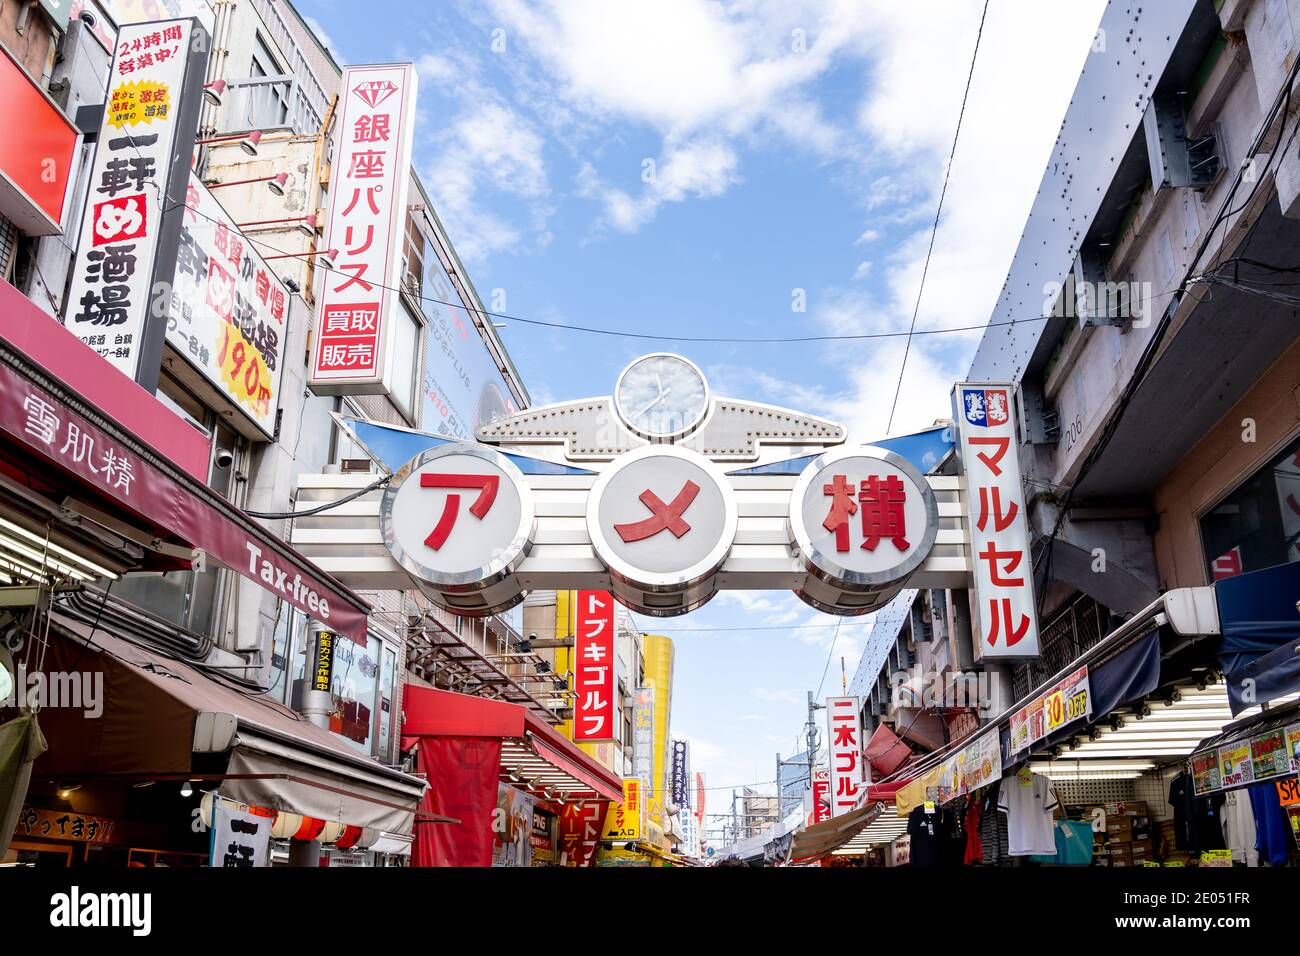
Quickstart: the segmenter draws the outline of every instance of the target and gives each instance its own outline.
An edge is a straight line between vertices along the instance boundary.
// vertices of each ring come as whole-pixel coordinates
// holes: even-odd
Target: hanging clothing
[[[924,803],[913,808],[908,817],[907,832],[910,838],[910,866],[931,868],[945,866],[951,863],[951,848],[956,830],[956,821],[952,812],[942,807],[935,806],[928,813]]]
[[[1000,790],[999,807],[1007,812],[1010,856],[1055,855],[1056,849],[1053,820],[1053,812],[1060,804],[1051,781],[1045,776],[1034,774],[1026,766],[1014,777],[1004,780]]]
[[[982,804],[979,834],[982,847],[982,864],[988,866],[1008,865],[1010,861],[1009,836],[1006,813],[999,808],[999,793],[1002,781],[998,781],[986,789]]]
[[[1259,854],[1256,848],[1256,824],[1251,801],[1249,794],[1241,790],[1227,792],[1222,813],[1222,828],[1227,848],[1231,850],[1233,862],[1256,868],[1259,864]]]
[[[964,826],[966,834],[965,852],[962,861],[963,865],[973,865],[981,863],[983,858],[983,846],[980,832],[983,807],[983,801],[978,795],[974,795],[970,798],[965,817]]]
[[[1249,787],[1249,797],[1256,820],[1256,846],[1261,860],[1274,867],[1287,866],[1293,839],[1286,814],[1281,805],[1274,782],[1265,782]]]
[[[1196,855],[1209,850],[1220,850],[1228,848],[1223,835],[1221,812],[1224,802],[1224,794],[1218,793],[1196,798],[1190,776],[1183,771],[1171,782],[1168,800],[1175,812],[1176,846]]]

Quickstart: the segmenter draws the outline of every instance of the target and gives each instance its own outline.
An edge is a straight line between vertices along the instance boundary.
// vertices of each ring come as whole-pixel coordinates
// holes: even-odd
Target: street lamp
[[[274,175],[224,182],[212,182],[206,183],[209,189],[225,188],[233,186],[265,182],[272,193],[278,196],[283,196],[288,179],[288,173],[279,173]]]
[[[228,85],[226,81],[221,78],[210,83],[205,84],[203,88],[203,93],[205,101],[210,105],[216,107],[221,107],[223,97]]]
[[[316,213],[305,217],[292,217],[237,223],[238,227],[242,229],[248,227],[294,223],[297,230],[307,237],[315,237],[318,226],[318,217]]]
[[[333,269],[333,259],[339,254],[337,249],[328,249],[302,253],[290,253],[264,257],[264,261],[269,261],[288,258],[301,259],[312,257],[319,257],[321,266],[328,271]]]
[[[202,139],[194,141],[196,146],[228,143],[238,141],[240,146],[249,156],[254,157],[258,156],[258,145],[262,137],[262,132],[258,129],[245,134],[232,134]]]

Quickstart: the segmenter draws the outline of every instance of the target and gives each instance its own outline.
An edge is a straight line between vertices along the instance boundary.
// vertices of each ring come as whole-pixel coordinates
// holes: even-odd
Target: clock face
[[[708,386],[701,370],[685,358],[667,353],[657,353],[637,359],[623,371],[615,390],[615,402],[620,417],[633,430],[646,437],[656,438],[680,436],[692,430],[704,419],[709,407]]]

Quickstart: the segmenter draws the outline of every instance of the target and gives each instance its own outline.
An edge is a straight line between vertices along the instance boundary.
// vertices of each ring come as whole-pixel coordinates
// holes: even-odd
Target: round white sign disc
[[[702,455],[676,446],[647,446],[618,457],[599,475],[591,490],[586,519],[595,554],[614,576],[642,588],[668,590],[686,587],[711,575],[724,562],[736,534],[737,509],[733,490],[720,470]]]
[[[879,587],[903,579],[926,560],[938,533],[938,505],[928,482],[907,460],[892,452],[871,446],[835,449],[818,457],[801,473],[791,496],[790,531],[810,573],[850,590]]]
[[[384,543],[400,565],[417,578],[451,590],[474,590],[488,587],[512,573],[531,547],[535,518],[531,492],[520,470],[500,452],[479,445],[449,444],[426,451],[401,468],[385,490],[380,511],[380,527]]]

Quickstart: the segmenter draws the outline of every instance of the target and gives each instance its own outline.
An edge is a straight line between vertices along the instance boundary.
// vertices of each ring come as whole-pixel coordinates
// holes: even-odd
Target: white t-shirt
[[[1052,811],[1060,805],[1051,781],[1045,776],[1034,774],[1025,769],[1015,776],[1003,778],[1000,788],[998,807],[1007,814],[1009,852],[1011,856],[1052,855],[1056,853],[1053,816]]]

